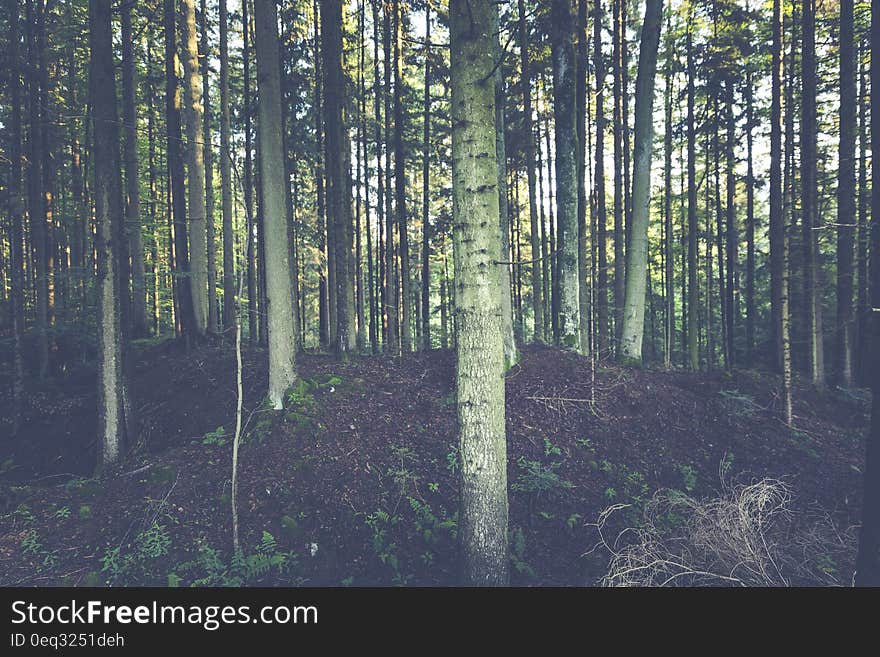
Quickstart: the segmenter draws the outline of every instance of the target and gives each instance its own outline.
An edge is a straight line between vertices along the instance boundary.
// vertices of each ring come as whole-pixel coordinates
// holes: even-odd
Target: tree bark
[[[221,142],[220,163],[223,245],[223,328],[227,329],[236,326],[236,313],[235,260],[232,203],[231,139],[229,89],[228,17],[227,0],[219,0],[220,62],[220,136]]]
[[[626,293],[623,325],[621,335],[621,354],[624,359],[641,362],[642,356],[648,253],[648,226],[650,215],[650,179],[653,144],[653,108],[654,86],[662,13],[662,0],[647,0],[645,17],[642,29],[636,91],[634,160],[633,183],[633,209],[631,241],[627,249]]]
[[[126,230],[128,234],[131,263],[132,295],[132,337],[144,337],[149,333],[146,304],[144,252],[141,231],[139,177],[139,161],[137,149],[137,104],[136,91],[137,87],[134,48],[132,33],[132,2],[123,1],[120,5],[122,38],[122,82],[124,137],[124,144],[126,211]]]
[[[19,13],[19,0],[8,0],[9,33],[8,40],[10,61],[7,91],[10,105],[9,124],[9,147],[10,173],[8,183],[9,190],[11,294],[13,326],[12,419],[12,435],[16,437],[21,425],[22,404],[24,395],[24,334],[25,330],[24,279],[24,212],[22,192],[22,135],[21,98],[22,92],[21,73]]]
[[[853,365],[855,338],[855,319],[853,305],[854,277],[854,252],[856,217],[856,175],[855,156],[857,109],[854,26],[854,0],[841,0],[840,5],[840,133],[838,167],[837,216],[837,314],[836,376],[841,385],[849,387],[853,384]]]
[[[551,7],[551,37],[553,68],[553,85],[555,130],[557,221],[557,248],[559,252],[560,306],[560,341],[563,346],[577,350],[581,348],[580,337],[577,220],[578,212],[577,185],[577,139],[575,97],[575,62],[572,38],[572,18],[567,0],[553,0]]]
[[[279,58],[276,4],[258,0],[254,5],[255,41],[258,71],[260,152],[260,180],[262,188],[262,205],[264,229],[270,237],[265,244],[265,260],[261,263],[266,271],[269,360],[269,379],[268,398],[276,410],[283,409],[285,392],[296,382],[295,358],[297,347],[296,331],[297,321],[291,274],[290,249],[290,230],[286,209],[286,168],[283,150]]]
[[[490,83],[497,48],[492,27],[495,8],[489,0],[450,0],[450,16],[453,146],[453,194],[457,332],[457,365],[456,378],[462,469],[460,533],[466,582],[475,585],[506,585],[509,578],[507,480],[503,363],[499,277],[486,274],[499,265],[501,245],[497,229],[498,210],[494,85]]]
[[[804,260],[804,299],[805,319],[808,335],[810,377],[813,385],[824,386],[824,361],[820,283],[820,270],[817,260],[817,239],[815,229],[817,212],[816,131],[816,95],[815,0],[803,0],[802,19],[802,50],[803,54],[801,77],[802,106],[800,143],[801,149],[802,228]]]
[[[123,208],[119,160],[119,132],[113,64],[113,51],[110,0],[95,0],[89,3],[90,67],[94,128],[95,217],[97,222],[96,245],[98,257],[98,397],[101,464],[105,468],[117,462],[130,439],[126,431],[127,394],[124,367],[125,336],[121,318],[122,288],[128,282],[121,279],[118,248],[124,238],[123,224]]]

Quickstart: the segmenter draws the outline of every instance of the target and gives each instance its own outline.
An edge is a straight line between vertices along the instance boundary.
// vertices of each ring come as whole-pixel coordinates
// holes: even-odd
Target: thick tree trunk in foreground
[[[559,306],[560,324],[560,341],[563,346],[577,350],[581,347],[580,340],[577,220],[578,205],[577,192],[577,139],[575,97],[575,63],[572,39],[572,17],[567,0],[554,0],[551,9],[554,108],[555,120],[556,185],[557,195],[557,247],[559,254],[560,302]]]
[[[653,146],[653,108],[654,86],[662,13],[662,0],[647,0],[645,18],[642,30],[636,90],[633,190],[633,209],[631,241],[627,249],[626,291],[623,324],[621,336],[621,354],[623,358],[640,362],[642,357],[647,270],[648,230],[650,203],[650,177]]]
[[[285,392],[295,383],[296,328],[297,324],[291,274],[289,224],[287,220],[285,193],[286,184],[282,134],[280,80],[276,10],[274,2],[262,2],[258,0],[254,6],[255,35],[258,71],[260,152],[260,178],[263,196],[263,219],[265,230],[272,238],[266,240],[264,266],[266,271],[269,359],[269,399],[275,409],[283,408]]]
[[[98,258],[98,358],[99,430],[102,466],[109,466],[118,460],[126,446],[126,384],[124,374],[124,333],[120,315],[123,282],[120,275],[119,248],[124,238],[119,153],[119,131],[114,73],[110,0],[95,0],[89,3],[91,89],[93,98],[94,138],[95,205],[97,226],[96,247]]]
[[[488,275],[500,259],[500,241],[497,229],[498,203],[495,152],[495,93],[492,74],[497,48],[492,28],[495,8],[489,0],[450,0],[451,79],[452,83],[454,241],[456,270],[457,366],[456,378],[462,469],[460,534],[464,560],[464,581],[476,585],[507,585],[509,577],[507,524],[508,516],[503,361],[499,276]]]

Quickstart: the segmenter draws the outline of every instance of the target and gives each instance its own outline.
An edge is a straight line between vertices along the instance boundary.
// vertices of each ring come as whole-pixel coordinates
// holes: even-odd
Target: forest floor
[[[25,428],[18,439],[0,444],[0,585],[397,585],[445,585],[457,582],[456,528],[459,472],[453,353],[441,350],[398,358],[364,357],[341,364],[324,355],[302,355],[297,363],[303,382],[290,394],[288,411],[266,411],[261,399],[267,375],[265,351],[248,349],[244,355],[245,427],[239,465],[239,503],[243,556],[231,558],[230,475],[236,401],[234,352],[228,344],[213,344],[187,352],[179,342],[167,342],[140,349],[133,384],[140,438],[119,469],[92,479],[96,454],[94,372],[73,373],[28,395]],[[772,377],[751,371],[703,373],[626,368],[601,362],[592,376],[588,359],[552,348],[529,347],[507,377],[507,413],[513,584],[522,585],[595,585],[606,574],[608,552],[590,549],[597,543],[595,520],[611,503],[628,503],[621,522],[638,524],[638,512],[657,489],[674,488],[698,498],[716,496],[723,487],[722,462],[730,481],[750,482],[767,476],[785,480],[793,492],[792,509],[805,518],[818,514],[832,522],[846,549],[825,555],[817,583],[851,583],[853,527],[858,521],[868,397],[859,391],[795,389],[795,431],[778,421],[780,403]],[[0,433],[8,434],[8,418],[2,418]]]

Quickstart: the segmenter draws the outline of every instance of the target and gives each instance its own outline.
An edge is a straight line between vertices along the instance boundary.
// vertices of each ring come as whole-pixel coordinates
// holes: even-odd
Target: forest
[[[16,586],[745,586],[880,586],[880,184],[871,158],[880,130],[871,109],[871,88],[880,71],[880,0],[824,0],[2,0],[0,9],[0,587]]]

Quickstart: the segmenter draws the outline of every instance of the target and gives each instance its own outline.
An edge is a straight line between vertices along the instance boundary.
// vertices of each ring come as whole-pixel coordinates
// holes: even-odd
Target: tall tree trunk
[[[410,281],[409,244],[408,242],[406,191],[406,176],[404,142],[404,130],[403,87],[404,83],[402,70],[403,60],[401,45],[402,18],[400,0],[393,0],[394,17],[393,21],[394,109],[394,125],[395,203],[400,255],[400,278],[402,305],[401,309],[402,315],[400,329],[402,350],[409,353],[412,349],[412,312],[411,307],[412,293]]]
[[[183,55],[184,71],[184,92],[186,108],[183,115],[186,126],[189,218],[188,229],[191,269],[190,273],[196,336],[205,336],[208,322],[206,208],[205,193],[205,176],[202,92],[199,69],[195,4],[194,0],[182,0]]]
[[[688,229],[687,246],[688,294],[687,313],[688,363],[691,370],[696,371],[700,369],[698,323],[699,291],[697,285],[698,236],[697,217],[695,107],[695,65],[692,41],[693,19],[693,9],[690,8],[687,20],[686,50],[687,64],[687,185],[688,201],[687,205]]]
[[[817,238],[815,232],[817,214],[816,131],[816,95],[815,0],[803,0],[802,19],[802,46],[803,56],[801,78],[802,106],[801,121],[801,158],[802,226],[804,261],[804,294],[805,322],[808,331],[810,376],[814,385],[824,385],[824,355],[823,346],[820,267],[817,261]]]
[[[113,61],[113,50],[110,0],[95,0],[89,3],[90,69],[94,124],[94,139],[95,207],[97,224],[96,245],[98,257],[98,397],[101,465],[108,468],[118,460],[133,436],[127,435],[126,413],[128,409],[125,373],[125,329],[121,318],[122,288],[128,282],[121,280],[118,248],[123,238],[123,210],[119,155],[119,133]]]
[[[336,292],[336,325],[334,351],[338,358],[345,358],[356,348],[354,297],[352,263],[352,223],[350,197],[347,182],[348,178],[347,161],[344,155],[348,141],[345,137],[347,126],[344,97],[345,83],[342,65],[342,0],[331,0],[321,5],[322,53],[323,69],[325,74],[324,97],[325,160],[327,171],[328,224],[332,223]]]
[[[269,358],[269,379],[268,398],[276,410],[283,409],[285,392],[296,382],[295,359],[297,348],[296,329],[297,321],[291,274],[290,249],[290,230],[286,209],[286,168],[283,150],[278,36],[276,7],[274,3],[258,1],[254,5],[255,41],[258,71],[260,151],[260,180],[262,188],[262,211],[265,230],[272,238],[265,241],[265,259],[261,263],[266,272]]]
[[[207,310],[207,331],[212,334],[217,332],[219,326],[217,301],[216,296],[217,280],[214,210],[213,152],[212,122],[210,104],[210,89],[209,64],[210,56],[208,40],[208,25],[206,0],[201,0],[200,10],[200,68],[202,80],[202,94],[204,110],[203,123],[203,159],[205,171],[205,214],[207,246],[206,250]]]
[[[10,174],[8,179],[10,226],[10,257],[13,330],[12,415],[12,435],[16,436],[20,428],[24,387],[24,334],[25,330],[24,277],[24,219],[22,189],[22,138],[21,95],[22,91],[21,74],[19,15],[20,11],[19,0],[8,0],[9,30],[8,34],[9,74],[7,87],[10,109],[8,121],[10,140],[9,146]]]
[[[164,12],[166,100],[167,161],[172,210],[173,247],[174,252],[176,293],[178,299],[180,328],[184,334],[191,335],[196,329],[192,298],[189,256],[186,232],[186,204],[184,180],[185,180],[181,129],[181,95],[178,79],[177,29],[175,0],[164,0]]]
[[[673,69],[675,59],[674,38],[671,34],[671,17],[673,12],[671,8],[667,9],[664,78],[665,84],[664,96],[665,108],[664,159],[664,228],[663,232],[665,321],[664,326],[664,364],[666,368],[672,368],[675,337],[675,292],[674,273],[672,199],[673,194],[672,179],[673,123],[674,74]]]
[[[773,5],[772,69],[770,155],[770,213],[771,303],[774,343],[774,366],[782,375],[783,417],[789,426],[792,421],[791,384],[791,362],[789,328],[788,272],[787,257],[788,246],[783,199],[782,174],[782,122],[783,100],[782,86],[784,69],[783,48],[782,0],[774,0]]]
[[[587,114],[587,71],[588,63],[587,8],[586,0],[578,0],[577,4],[576,35],[576,80],[575,84],[577,144],[576,154],[577,160],[577,231],[579,332],[579,351],[583,354],[588,354],[590,349],[590,285],[588,249],[588,231],[587,216],[588,204],[586,188]]]
[[[726,300],[724,305],[727,309],[726,320],[726,366],[728,370],[733,368],[736,360],[735,345],[735,328],[737,313],[736,305],[739,299],[738,280],[738,249],[739,233],[736,221],[735,192],[736,184],[734,145],[736,137],[733,111],[734,93],[733,82],[729,77],[726,82],[726,93],[725,108],[727,128],[725,144],[726,166],[726,231],[725,235],[726,247]]]
[[[747,235],[746,275],[747,279],[745,295],[746,307],[746,355],[745,360],[748,367],[753,366],[753,356],[755,347],[756,305],[755,293],[756,263],[755,230],[754,195],[755,183],[753,161],[753,125],[754,121],[753,83],[752,68],[748,67],[745,89],[746,101],[747,172],[746,177],[747,207],[746,227]]]
[[[120,6],[122,35],[122,80],[124,139],[126,214],[126,230],[128,237],[131,262],[132,294],[132,337],[144,337],[149,333],[146,305],[144,253],[141,230],[140,212],[139,169],[137,146],[137,123],[136,72],[132,31],[132,2],[122,2]]]
[[[642,356],[648,252],[648,227],[650,215],[650,178],[653,147],[653,108],[654,86],[662,13],[662,0],[647,0],[645,17],[642,29],[636,91],[633,191],[633,209],[631,241],[627,249],[626,295],[621,338],[621,354],[623,358],[641,362]]]
[[[319,342],[322,347],[330,348],[330,305],[328,272],[327,233],[324,176],[323,116],[322,101],[322,77],[320,48],[319,7],[318,0],[314,0],[312,7],[314,41],[313,45],[314,79],[313,109],[315,117],[315,167],[317,230],[317,245],[320,255],[318,271],[319,285]]]
[[[853,382],[853,365],[855,338],[855,321],[853,305],[854,273],[854,251],[856,216],[856,180],[855,151],[857,119],[854,19],[854,0],[841,0],[840,7],[841,30],[840,35],[840,109],[839,178],[837,194],[837,316],[836,375],[842,385],[851,386]]]
[[[596,307],[597,332],[596,347],[600,354],[605,354],[608,350],[609,322],[608,309],[607,221],[604,163],[605,155],[604,145],[605,129],[604,107],[605,101],[605,72],[601,30],[602,22],[602,7],[601,0],[595,0],[593,22],[594,54],[593,58],[596,75],[596,120],[595,187],[597,222],[597,264]]]
[[[861,385],[865,382],[867,371],[864,356],[867,352],[866,339],[868,332],[868,322],[871,315],[869,305],[868,248],[869,240],[867,214],[870,201],[868,188],[867,159],[868,140],[867,129],[868,120],[866,108],[869,103],[867,92],[867,75],[863,52],[861,47],[859,56],[860,76],[859,105],[859,155],[858,248],[857,328],[858,380]]]
[[[371,0],[373,24],[373,97],[375,129],[374,140],[374,146],[377,165],[377,201],[376,205],[377,221],[377,236],[378,240],[377,257],[378,272],[377,281],[377,319],[383,338],[383,345],[387,350],[388,344],[388,322],[386,322],[387,296],[386,262],[382,237],[385,213],[385,189],[382,150],[382,94],[379,67],[379,53],[380,31],[379,4],[378,0]]]
[[[227,329],[235,326],[236,312],[235,261],[232,204],[231,139],[229,89],[228,21],[227,0],[219,0],[220,62],[220,137],[221,141],[220,164],[223,244],[223,328]]]
[[[457,329],[457,362],[456,377],[462,471],[460,535],[464,560],[464,580],[476,585],[506,585],[509,577],[507,479],[503,363],[499,277],[485,274],[502,258],[498,228],[497,165],[495,161],[494,88],[484,82],[492,76],[497,47],[492,29],[496,7],[488,0],[450,0],[450,31],[452,92],[454,229]]]
[[[424,54],[425,60],[424,83],[423,122],[422,212],[423,237],[422,242],[421,300],[423,349],[427,351],[432,348],[430,321],[431,314],[430,297],[430,238],[431,234],[430,219],[430,157],[431,147],[430,142],[431,102],[431,77],[430,54],[431,24],[430,3],[427,2],[425,12],[425,39]]]
[[[532,120],[532,110],[531,95],[532,79],[529,54],[529,33],[526,17],[525,0],[518,0],[520,53],[522,84],[524,149],[525,147],[529,203],[530,239],[533,261],[531,269],[531,279],[534,321],[533,336],[535,342],[541,343],[545,341],[544,325],[543,264],[537,258],[542,258],[541,239],[538,211],[539,202],[536,191],[536,164],[534,130]]]
[[[575,97],[575,62],[572,38],[572,18],[567,0],[553,0],[551,7],[551,41],[552,47],[555,130],[557,220],[557,247],[559,251],[560,307],[560,341],[566,347],[579,350],[581,346],[580,340],[577,220],[578,212],[577,187],[577,139]]]
[[[510,222],[509,191],[507,181],[506,129],[504,109],[505,92],[502,71],[503,67],[499,65],[494,68],[495,110],[496,157],[497,175],[497,190],[499,198],[499,229],[501,240],[502,261],[507,262],[511,254],[516,263],[519,259],[515,251],[511,251],[511,231],[513,227]],[[514,365],[519,359],[516,341],[516,329],[514,319],[514,305],[513,290],[511,286],[511,267],[507,264],[499,265],[501,301],[502,326],[505,360],[505,369]],[[496,4],[493,16],[493,33],[499,35],[495,40],[497,44],[496,61],[502,57],[500,38],[500,24]]]
[[[614,215],[613,219],[614,255],[613,307],[614,327],[614,352],[619,353],[619,343],[622,327],[625,289],[625,234],[624,217],[626,189],[624,185],[624,123],[623,98],[626,91],[624,87],[624,76],[623,33],[625,28],[623,22],[623,5],[628,0],[613,0],[613,111],[614,171]]]
[[[400,335],[401,329],[399,313],[399,293],[394,242],[394,231],[395,217],[393,209],[392,176],[392,160],[391,125],[392,109],[391,105],[392,57],[391,30],[391,6],[385,1],[383,13],[383,60],[384,92],[383,96],[384,112],[385,164],[386,181],[385,192],[385,268],[386,274],[385,301],[387,316],[387,341],[386,350],[395,355],[400,352]]]
[[[27,143],[28,211],[30,238],[34,254],[35,266],[33,274],[36,318],[35,326],[37,359],[37,375],[41,381],[47,376],[49,364],[49,281],[47,219],[43,192],[44,188],[43,161],[41,156],[42,134],[45,126],[40,109],[40,81],[39,70],[33,65],[27,69],[29,130]],[[30,62],[38,62],[36,26],[37,20],[34,10],[34,3],[40,0],[27,0],[26,7],[25,33],[27,38],[27,55]]]

